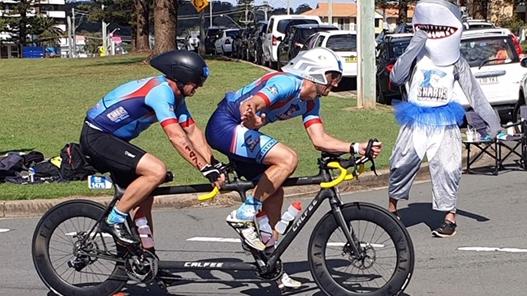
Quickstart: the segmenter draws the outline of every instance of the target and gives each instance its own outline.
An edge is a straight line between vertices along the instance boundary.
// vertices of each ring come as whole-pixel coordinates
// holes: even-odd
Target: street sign
[[[209,1],[207,0],[192,0],[192,3],[195,8],[196,9],[198,13],[202,11],[209,3]]]

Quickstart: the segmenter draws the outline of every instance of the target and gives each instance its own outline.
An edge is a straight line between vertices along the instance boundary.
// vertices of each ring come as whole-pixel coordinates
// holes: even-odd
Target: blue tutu
[[[446,105],[435,107],[422,107],[409,102],[400,102],[394,106],[396,119],[400,125],[410,125],[433,126],[461,125],[463,123],[465,112],[464,108],[460,104],[455,102],[451,102]]]

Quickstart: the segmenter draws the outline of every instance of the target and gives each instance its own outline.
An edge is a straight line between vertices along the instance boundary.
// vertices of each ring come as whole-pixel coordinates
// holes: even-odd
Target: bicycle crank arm
[[[258,272],[257,266],[253,263],[239,262],[231,262],[209,261],[159,261],[159,269],[173,269],[190,271],[197,270],[222,270],[231,271],[235,270],[242,271],[251,271]]]

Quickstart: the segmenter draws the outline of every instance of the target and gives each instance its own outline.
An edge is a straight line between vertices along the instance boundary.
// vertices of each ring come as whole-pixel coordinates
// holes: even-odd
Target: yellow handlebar
[[[350,180],[354,178],[355,177],[351,174],[337,162],[329,162],[328,167],[333,168],[337,168],[340,172],[339,176],[335,179],[329,182],[321,182],[320,185],[322,188],[327,189],[334,187],[338,185],[345,180]]]
[[[219,191],[218,187],[214,187],[212,191],[208,193],[201,195],[198,196],[198,201],[202,202],[210,200],[214,198],[219,192]]]

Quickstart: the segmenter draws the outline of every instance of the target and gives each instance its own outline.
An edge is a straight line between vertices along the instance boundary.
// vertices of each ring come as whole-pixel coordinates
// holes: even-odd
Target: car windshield
[[[302,24],[318,24],[318,21],[310,19],[285,19],[279,21],[277,27],[278,32],[283,33],[285,33],[290,26]]]
[[[461,54],[467,61],[471,67],[475,67],[483,65],[508,64],[508,63],[517,62],[517,58],[512,43],[508,37],[504,36],[502,37],[494,37],[476,38],[461,40]]]
[[[238,30],[234,30],[230,31],[225,31],[227,37],[230,37],[234,39],[239,35],[240,31]]]
[[[402,39],[392,40],[391,45],[391,50],[390,52],[391,58],[397,58],[402,54],[409,44],[410,42],[410,38],[406,38]]]
[[[299,33],[297,33],[296,40],[296,42],[303,43],[312,35],[315,33],[322,31],[338,30],[338,28],[321,28],[315,27],[317,28],[302,29],[298,29],[299,31]]]
[[[350,51],[356,51],[356,35],[352,34],[348,34],[344,35],[340,35],[330,36],[326,44],[326,47],[332,49],[332,50],[337,52]]]

